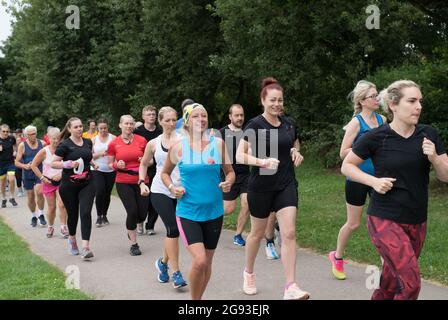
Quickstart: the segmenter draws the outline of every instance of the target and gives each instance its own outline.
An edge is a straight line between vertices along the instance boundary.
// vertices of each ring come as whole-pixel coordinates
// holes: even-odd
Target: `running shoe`
[[[49,226],[47,230],[47,235],[46,233],[47,238],[49,238],[53,237],[54,231],[54,227],[50,226]]]
[[[241,235],[242,234],[238,234],[233,237],[233,243],[236,245],[243,247],[245,246],[246,242]]]
[[[45,226],[47,223],[43,214],[42,214],[38,217],[39,221],[39,222],[41,226]]]
[[[61,226],[60,233],[62,237],[66,239],[67,237],[68,239],[69,233],[67,226]]]
[[[15,208],[17,205],[18,205],[14,198],[10,198],[9,201]]]
[[[336,259],[335,255],[336,253],[336,251],[331,251],[328,256],[330,261],[332,265],[332,272],[335,278],[339,280],[343,280],[347,278],[346,277],[344,270],[344,263],[345,263],[343,259]]]
[[[110,224],[107,218],[107,216],[103,216],[102,219],[102,223],[105,225],[109,225]]]
[[[138,256],[142,254],[138,244],[133,244],[132,246],[131,244],[130,251],[130,255],[133,256]]]
[[[158,276],[158,281],[161,283],[165,283],[169,281],[169,277],[168,270],[169,269],[168,265],[162,262],[162,258],[158,258],[160,259],[156,260],[155,265],[156,268],[159,273]]]
[[[153,230],[155,229],[147,229],[146,232],[147,235],[154,235],[157,233]]]
[[[31,221],[31,225],[32,227],[36,227],[37,225],[37,221],[38,221],[37,217],[32,217]]]
[[[5,199],[6,200],[2,200],[2,205],[1,206],[2,208],[6,208],[7,200]]]
[[[95,224],[98,228],[102,226],[103,222],[103,220],[101,216],[98,216]]]
[[[25,194],[21,191],[20,190],[17,194],[17,197],[23,197],[24,195]]]
[[[253,273],[251,274],[247,273],[244,269],[243,274],[243,279],[244,277],[243,286],[243,292],[248,295],[255,295],[257,292],[257,290],[255,282],[255,274]]]
[[[71,240],[73,239],[68,238],[69,248],[69,253],[74,256],[77,255],[79,255],[79,250],[77,244],[76,239]]]
[[[297,283],[292,283],[286,290],[285,288],[283,299],[286,300],[305,300],[309,299],[310,295],[309,293],[300,289],[296,284]]]
[[[180,271],[175,271],[172,276],[173,282],[173,287],[177,289],[183,287],[187,285],[186,281],[184,280],[182,275]]]
[[[275,260],[279,259],[279,256],[275,247],[275,246],[274,242],[268,242],[266,245],[265,249],[266,251],[266,256],[268,260]]]
[[[84,248],[82,249],[81,258],[83,260],[88,260],[94,257],[94,255],[92,251],[88,248]]]
[[[138,222],[136,231],[138,235],[142,235],[144,234],[143,227],[143,223],[139,223]]]

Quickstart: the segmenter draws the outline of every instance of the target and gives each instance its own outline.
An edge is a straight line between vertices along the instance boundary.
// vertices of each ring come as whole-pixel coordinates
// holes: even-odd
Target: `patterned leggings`
[[[426,236],[426,222],[417,225],[403,224],[369,215],[368,218],[368,228],[371,240],[384,261],[380,284],[380,288],[375,290],[372,296],[372,300],[417,300],[421,286],[421,279],[418,261]]]

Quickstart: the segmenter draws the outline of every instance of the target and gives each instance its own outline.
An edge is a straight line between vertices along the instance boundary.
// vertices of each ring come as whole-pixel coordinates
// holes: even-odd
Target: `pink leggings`
[[[368,228],[371,240],[384,261],[380,284],[380,288],[375,290],[372,296],[372,300],[417,300],[421,286],[421,279],[418,261],[426,236],[426,222],[414,225],[408,224],[403,224],[369,215],[368,218]]]

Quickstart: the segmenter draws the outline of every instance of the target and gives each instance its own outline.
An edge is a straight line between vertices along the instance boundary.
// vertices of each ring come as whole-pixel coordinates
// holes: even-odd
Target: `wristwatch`
[[[138,182],[138,186],[142,185],[140,184],[142,183],[146,182],[145,181],[141,179],[139,179]]]

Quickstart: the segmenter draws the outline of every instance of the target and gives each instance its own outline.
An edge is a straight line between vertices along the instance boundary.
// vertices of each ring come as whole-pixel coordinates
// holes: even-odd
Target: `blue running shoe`
[[[31,221],[31,225],[32,227],[36,227],[37,225],[37,221],[38,221],[37,217],[32,217]]]
[[[79,255],[79,251],[76,240],[77,239],[71,240],[69,237],[68,241],[69,245],[69,253],[74,256],[77,255]]]
[[[183,287],[187,285],[186,281],[184,280],[182,275],[180,271],[176,271],[178,272],[174,272],[172,276],[173,281],[173,285],[175,289]]]
[[[168,265],[162,262],[162,258],[158,258],[160,259],[156,260],[155,265],[156,268],[159,273],[158,277],[158,281],[161,283],[165,283],[169,281],[168,266]]]
[[[279,256],[275,247],[275,244],[272,242],[268,242],[266,245],[265,249],[266,251],[266,256],[268,260],[275,260],[279,259]]]
[[[47,223],[43,214],[42,214],[37,218],[39,218],[39,222],[41,226],[45,226]]]
[[[242,234],[238,234],[233,237],[233,242],[234,244],[242,247],[245,246],[246,242],[241,235]]]

